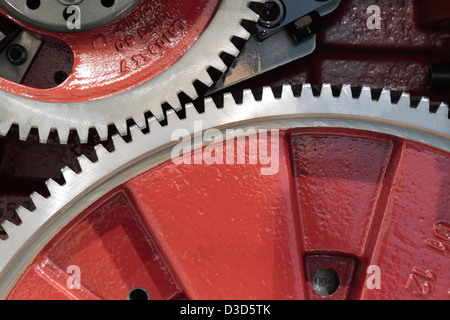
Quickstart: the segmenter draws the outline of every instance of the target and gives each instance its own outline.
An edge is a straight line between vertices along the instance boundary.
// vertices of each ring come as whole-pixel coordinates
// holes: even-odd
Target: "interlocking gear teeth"
[[[122,175],[127,169],[134,170],[137,159],[151,158],[155,153],[174,143],[171,139],[171,133],[178,128],[186,128],[194,135],[193,122],[203,120],[203,129],[232,127],[242,123],[247,125],[273,122],[280,127],[283,120],[307,121],[312,118],[319,119],[319,124],[325,127],[328,119],[337,120],[348,119],[350,128],[369,130],[366,123],[372,123],[371,130],[404,137],[439,148],[450,153],[450,121],[448,117],[448,105],[442,103],[436,113],[430,112],[430,101],[425,98],[421,99],[419,106],[414,107],[408,94],[402,94],[397,104],[392,103],[390,91],[384,90],[378,100],[372,99],[372,90],[363,86],[359,98],[354,98],[352,89],[349,85],[342,86],[341,93],[333,95],[332,87],[328,84],[323,85],[319,95],[314,95],[311,84],[303,84],[299,95],[298,90],[288,85],[283,86],[280,98],[271,87],[263,87],[261,99],[255,99],[254,93],[246,89],[243,93],[243,103],[237,103],[231,94],[225,94],[222,105],[218,106],[211,98],[204,99],[205,111],[200,114],[192,103],[185,106],[186,118],[180,119],[172,109],[167,112],[167,123],[163,126],[154,116],[148,119],[149,132],[145,134],[136,126],[130,128],[131,142],[126,142],[119,134],[112,137],[114,151],[109,152],[101,145],[96,146],[97,161],[92,162],[82,155],[78,160],[82,170],[77,174],[67,167],[61,170],[66,184],[60,185],[52,180],[47,183],[50,193],[49,197],[45,198],[35,192],[31,197],[36,208],[33,212],[20,208],[17,212],[23,223],[18,227],[7,221],[3,223],[9,239],[0,242],[0,296],[5,297],[18,275],[53,234],[73,218],[81,207],[85,208],[107,191],[101,189],[103,181],[112,180],[119,171]],[[74,211],[67,213],[73,205],[78,205]],[[138,166],[131,175],[135,174],[140,170]],[[365,124],[353,123],[355,119]],[[411,131],[416,131],[418,135],[411,135]],[[329,126],[342,126],[338,123]],[[285,129],[292,125],[288,123]],[[109,183],[106,188],[112,188]]]
[[[186,103],[185,110],[186,118],[188,118],[188,119],[192,116],[197,113],[197,111],[193,103],[188,103],[187,105]],[[204,104],[205,102],[205,108],[206,110],[206,105],[208,105],[212,99],[210,98],[206,98]]]
[[[122,146],[126,145],[126,143],[122,137],[122,136],[117,134],[112,136],[112,141],[115,149],[116,148],[120,148]]]
[[[234,57],[238,55],[239,51],[231,40],[236,37],[247,40],[251,35],[243,25],[243,20],[255,22],[260,18],[250,7],[250,3],[264,3],[264,0],[222,0],[212,21],[192,47],[171,67],[164,72],[148,82],[128,91],[109,98],[79,103],[49,103],[29,99],[6,92],[1,93],[2,97],[0,105],[0,135],[6,135],[9,131],[12,124],[17,124],[19,128],[19,136],[21,140],[26,140],[32,127],[38,128],[40,143],[46,143],[52,130],[57,130],[60,143],[67,143],[70,130],[76,130],[81,143],[87,143],[90,129],[96,129],[101,140],[108,140],[108,126],[114,125],[120,134],[124,135],[128,132],[127,120],[132,119],[141,129],[145,129],[146,121],[146,114],[150,113],[160,121],[164,120],[164,113],[161,104],[168,103],[175,111],[179,111],[183,108],[179,98],[180,93],[186,94],[190,99],[195,100],[200,96],[194,85],[197,80],[209,88],[214,82],[208,72],[209,68],[214,68],[223,73],[228,68],[220,57],[223,52]]]
[[[108,151],[102,144],[99,144],[94,147],[96,155],[98,156],[96,157],[102,157],[109,152]],[[143,132],[139,130],[139,132],[140,132],[142,133]]]

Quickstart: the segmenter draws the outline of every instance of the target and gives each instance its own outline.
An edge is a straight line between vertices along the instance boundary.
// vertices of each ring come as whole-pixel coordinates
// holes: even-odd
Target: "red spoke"
[[[406,141],[388,200],[385,216],[370,264],[380,266],[382,272],[383,286],[381,290],[373,290],[363,289],[361,299],[412,299],[427,296],[432,299],[442,299],[450,286],[450,279],[447,274],[450,269],[450,261],[448,257],[440,248],[445,248],[449,243],[437,237],[433,231],[441,223],[449,220],[449,212],[448,191],[450,187],[450,177],[449,173],[450,163],[449,156]],[[435,246],[430,246],[426,243],[435,243]],[[416,270],[426,270],[421,273]]]

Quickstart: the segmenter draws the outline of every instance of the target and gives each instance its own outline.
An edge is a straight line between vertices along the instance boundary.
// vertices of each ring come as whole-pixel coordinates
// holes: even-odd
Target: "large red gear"
[[[432,91],[429,86],[429,70],[432,63],[446,62],[450,49],[448,31],[450,5],[431,0],[425,11],[420,0],[378,1],[377,5],[382,9],[382,29],[368,31],[366,25],[369,15],[366,10],[374,1],[362,1],[343,1],[337,11],[324,18],[324,29],[319,35],[315,54],[236,86],[236,90],[249,87],[255,89],[263,85],[279,86],[283,84],[300,82],[366,85],[375,88],[387,87],[395,91],[408,91],[414,96],[428,96],[434,101],[450,101],[450,92]],[[151,260],[159,254],[146,230],[142,231],[140,218],[127,219],[123,214],[130,211],[135,218],[137,207],[149,214],[145,209],[153,199],[131,198],[124,188],[133,195],[147,193],[149,187],[159,188],[163,199],[166,191],[157,177],[142,176],[112,192],[84,213],[69,227],[61,232],[38,257],[9,298],[43,297],[40,291],[32,292],[24,288],[40,288],[43,280],[35,272],[50,256],[59,262],[62,269],[70,264],[58,245],[65,244],[63,248],[78,251],[77,242],[71,242],[83,228],[86,237],[79,242],[88,241],[105,256],[112,253],[111,261],[101,267],[113,267],[124,251],[134,255],[130,261],[133,268],[156,269],[157,279],[146,277],[153,298],[210,297],[206,287],[204,292],[185,293],[174,276],[159,269],[165,262]],[[415,184],[415,173],[420,172],[426,176],[430,185],[443,178],[433,172],[424,172],[428,162],[437,162],[447,168],[448,155],[434,149],[384,136],[367,136],[360,132],[285,132],[286,154],[306,152],[301,143],[306,135],[318,143],[319,151],[311,154],[312,159],[285,158],[294,169],[273,185],[279,188],[285,183],[298,183],[301,179],[308,180],[308,185],[319,188],[329,184],[319,177],[312,176],[301,168],[314,166],[315,160],[326,160],[329,149],[321,151],[320,147],[332,140],[335,148],[339,149],[339,143],[351,136],[358,152],[349,161],[354,164],[368,155],[374,146],[380,146],[374,153],[374,159],[378,154],[380,163],[393,156],[397,166],[403,166],[405,178],[387,174],[389,182],[407,185]],[[8,214],[14,216],[12,208],[17,205],[32,206],[27,194],[36,190],[46,193],[43,183],[47,178],[61,179],[60,169],[64,164],[77,168],[76,156],[83,154],[95,159],[92,148],[99,140],[93,135],[87,145],[80,145],[74,133],[67,147],[58,145],[56,135],[45,145],[36,144],[37,134],[33,131],[28,142],[17,142],[14,128],[6,138],[0,140],[2,160],[0,168],[4,218]],[[448,235],[449,219],[445,205],[440,213],[443,219],[435,220],[411,215],[407,219],[422,221],[415,226],[428,226],[412,233],[399,220],[392,224],[404,237],[394,239],[387,229],[379,229],[379,233],[370,236],[385,239],[377,246],[373,237],[365,239],[378,251],[379,259],[388,259],[389,255],[379,246],[394,247],[400,250],[415,237],[423,237],[431,241],[427,244],[422,243],[414,248],[423,252],[423,261],[445,261],[449,257],[439,253],[439,242],[444,243],[435,235]],[[400,294],[392,288],[387,291],[345,291],[340,298],[402,299],[421,298],[420,294],[429,298],[448,299],[449,290],[444,282],[432,280],[436,275],[425,272],[429,266],[425,264],[410,270],[394,270],[389,276],[392,282],[401,276],[403,289]],[[308,220],[308,213],[315,211],[312,204],[305,209],[306,219],[305,226],[312,235],[304,241],[307,266],[330,266],[326,257],[314,255],[317,250],[327,245],[330,252],[342,252],[342,248],[353,247],[352,257],[341,257],[350,269],[341,269],[341,274],[353,275],[351,267],[365,260],[365,250],[357,246],[358,239],[348,236],[346,228],[334,230],[335,240],[323,239],[316,231],[316,223],[333,224],[333,217],[324,218],[324,221]],[[188,178],[202,186],[211,172],[179,172],[167,163],[158,168],[175,184]],[[126,77],[106,87],[94,82],[82,93],[92,99],[108,95],[115,90],[134,86],[133,79]],[[121,282],[117,292],[103,292],[102,286],[107,280],[99,277],[91,281],[99,296],[81,290],[79,298],[122,298],[130,289]],[[295,291],[295,281],[287,277],[280,282],[286,285],[269,298],[284,298]],[[159,65],[135,71],[141,82],[165,68]],[[413,195],[406,194],[394,205],[388,195],[381,195],[387,205],[408,207]],[[41,91],[7,83],[11,91],[39,97]],[[116,238],[106,232],[119,229],[117,236],[125,236],[122,251],[111,252],[107,249],[116,246]],[[386,155],[386,145],[402,145],[408,151],[404,158],[398,153]],[[69,88],[63,85],[47,92],[64,101]],[[34,82],[33,75],[45,70],[47,61],[43,59],[29,74],[25,81]],[[361,190],[361,179],[350,180],[348,199]],[[182,195],[189,201],[200,202],[202,197],[189,189],[184,189]],[[231,298],[265,297],[261,288],[254,286],[255,291]],[[150,249],[141,255],[143,261],[134,260],[143,249],[135,246],[145,238]],[[44,292],[50,298],[67,298],[66,294],[57,290]],[[105,211],[118,218],[105,225],[102,215]],[[91,264],[97,251],[88,249],[85,262]],[[266,257],[262,255],[248,260],[248,267]],[[117,228],[120,223],[128,225],[133,235]],[[159,231],[167,231],[168,222],[163,219]],[[209,13],[213,13],[217,2],[209,1]],[[265,209],[262,205],[248,209],[247,213]],[[306,291],[308,298],[318,298],[310,288]],[[299,188],[297,193],[307,197],[310,191]],[[213,234],[216,221],[212,221],[207,232]],[[274,230],[285,233],[287,222]],[[356,278],[361,285],[365,279],[363,274],[357,274]],[[91,50],[93,43],[89,41],[80,46]],[[231,279],[216,279],[220,285],[225,285]],[[329,203],[343,212],[342,203]],[[425,283],[433,285],[433,295],[428,292]],[[151,179],[150,184],[142,186],[140,179]],[[415,203],[426,211],[429,206],[425,203]],[[444,180],[441,190],[448,190],[448,181]],[[70,99],[82,100],[82,95],[78,96],[71,94]],[[197,227],[203,227],[201,220],[193,220]],[[198,23],[204,26],[208,20],[202,17]],[[314,271],[306,272],[306,277],[314,278]],[[282,253],[288,254],[292,248],[285,246]],[[326,163],[323,167],[333,170],[332,163]],[[256,281],[257,274],[253,274],[249,281]],[[117,66],[117,57],[109,61]],[[232,205],[246,205],[243,200]],[[447,277],[445,273],[437,275],[441,279]],[[108,50],[117,55],[112,45]],[[343,196],[339,191],[333,199]],[[43,95],[39,99],[53,99]],[[200,16],[200,12],[194,10],[194,15]],[[182,51],[188,49],[189,45],[184,45]],[[183,53],[175,50],[174,56]],[[237,292],[229,285],[230,292]],[[242,175],[251,178],[246,171]],[[297,195],[291,195],[294,203]],[[113,79],[119,72],[113,72]],[[108,148],[111,142],[104,142]],[[186,239],[177,238],[180,243]]]
[[[190,165],[176,165],[170,160],[124,183],[98,200],[55,236],[39,254],[9,295],[8,299],[125,299],[134,288],[144,288],[150,299],[202,299],[261,300],[310,299],[314,300],[363,299],[447,299],[450,283],[447,273],[450,236],[445,190],[448,186],[444,171],[450,166],[450,158],[448,153],[391,136],[355,130],[323,129],[299,129],[281,132],[280,155],[280,169],[276,175],[260,176],[264,164],[250,165],[248,152],[246,165],[194,165],[194,154]],[[322,296],[313,289],[319,270],[335,270],[340,286],[329,295]],[[66,289],[66,284],[73,281],[67,273],[71,266],[79,267],[82,284],[77,290]],[[378,284],[369,278],[377,265],[380,279]],[[433,278],[424,277],[421,271],[427,269]],[[267,137],[257,143],[272,144]]]

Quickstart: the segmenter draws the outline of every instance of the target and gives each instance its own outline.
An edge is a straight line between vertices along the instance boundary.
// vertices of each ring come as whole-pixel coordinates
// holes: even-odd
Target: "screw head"
[[[27,61],[28,57],[28,52],[25,47],[19,44],[11,44],[7,49],[6,54],[8,59],[10,63],[14,65],[19,66],[23,64]]]
[[[336,292],[339,287],[340,283],[339,278],[337,274],[334,270],[330,269],[325,269],[318,271],[315,275],[313,279],[313,288],[319,295],[324,296],[329,296]]]

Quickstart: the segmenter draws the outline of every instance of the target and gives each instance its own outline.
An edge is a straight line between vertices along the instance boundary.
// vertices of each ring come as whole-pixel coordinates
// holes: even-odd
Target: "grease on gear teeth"
[[[101,144],[96,147],[97,161],[93,162],[82,155],[78,160],[82,171],[76,173],[67,167],[61,169],[66,184],[60,185],[51,179],[46,183],[51,196],[45,198],[35,192],[31,197],[36,209],[32,212],[21,207],[17,211],[22,223],[17,226],[6,220],[2,225],[9,237],[0,241],[0,297],[5,297],[22,272],[52,236],[84,209],[114,187],[154,165],[168,159],[166,152],[175,142],[171,141],[171,132],[178,128],[191,128],[190,133],[197,134],[192,130],[194,121],[203,121],[203,129],[243,126],[263,126],[284,129],[303,126],[308,127],[314,126],[348,128],[384,133],[419,142],[450,152],[450,121],[448,116],[449,105],[443,104],[431,111],[429,99],[423,98],[417,103],[413,103],[409,94],[403,93],[396,97],[388,90],[384,90],[374,99],[372,90],[366,86],[356,90],[347,85],[337,88],[327,84],[322,85],[315,93],[311,85],[305,84],[301,86],[285,86],[274,89],[266,87],[261,91],[245,90],[241,92],[241,102],[237,103],[232,94],[225,94],[219,104],[209,97],[204,100],[204,112],[199,112],[191,102],[185,106],[185,117],[179,118],[174,111],[167,112],[167,122],[164,126],[154,117],[148,119],[148,133],[144,133],[137,125],[130,128],[131,141],[127,142],[119,135],[113,135],[114,151],[109,152]]]
[[[77,103],[52,103],[33,100],[16,95],[5,91],[0,93],[1,97],[0,110],[0,135],[6,135],[13,124],[19,125],[19,136],[20,140],[26,140],[32,128],[37,128],[39,132],[39,141],[46,144],[51,130],[57,131],[60,143],[66,144],[71,130],[76,130],[81,143],[87,143],[90,129],[95,129],[102,140],[106,140],[108,136],[108,126],[113,124],[121,135],[126,135],[128,129],[127,121],[132,120],[142,129],[146,126],[146,114],[150,113],[159,120],[163,120],[164,114],[161,105],[168,103],[176,112],[182,108],[182,104],[179,100],[179,93],[185,93],[192,101],[199,97],[195,84],[200,81],[204,86],[211,87],[214,82],[208,70],[212,68],[224,73],[228,67],[221,58],[222,52],[235,57],[240,53],[233,42],[236,37],[246,40],[250,37],[250,33],[245,27],[245,21],[257,22],[259,18],[258,14],[253,10],[253,4],[264,3],[265,0],[222,0],[216,13],[209,25],[193,46],[172,66],[160,75],[137,87],[120,94],[107,98]]]

